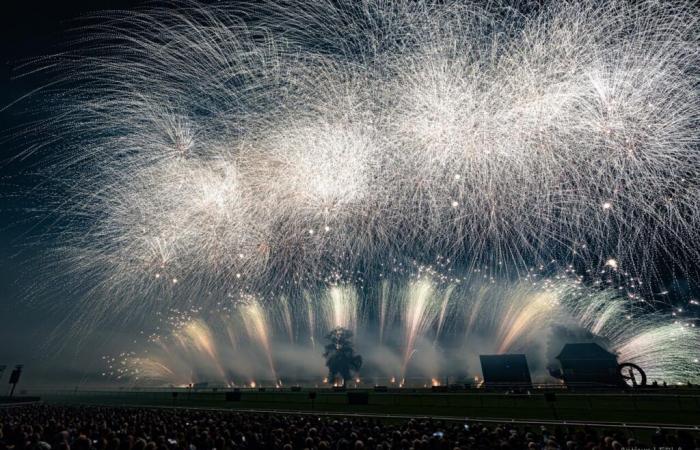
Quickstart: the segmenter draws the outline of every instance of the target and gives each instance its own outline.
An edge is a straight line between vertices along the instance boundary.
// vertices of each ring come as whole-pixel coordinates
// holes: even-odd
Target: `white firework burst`
[[[351,271],[379,264],[388,255],[432,261],[445,256],[464,266],[519,273],[533,264],[554,258],[600,268],[612,255],[620,268],[641,275],[654,275],[659,261],[672,261],[687,269],[698,261],[700,194],[698,138],[698,7],[688,1],[565,1],[525,7],[507,3],[344,1],[323,1],[265,3],[255,6],[182,4],[180,9],[154,8],[99,17],[81,30],[80,45],[29,67],[57,76],[44,95],[53,111],[52,118],[33,130],[41,147],[49,148],[47,177],[67,186],[54,210],[67,220],[60,246],[68,250],[85,285],[109,288],[116,307],[126,303],[120,292],[146,299],[168,279],[167,293],[151,295],[188,299],[206,292],[226,292],[241,283],[267,290],[308,280],[319,282],[340,265]]]

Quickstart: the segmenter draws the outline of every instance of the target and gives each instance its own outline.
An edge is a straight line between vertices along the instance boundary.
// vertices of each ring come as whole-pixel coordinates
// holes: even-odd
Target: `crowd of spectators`
[[[0,408],[0,450],[241,450],[248,449],[293,450],[439,450],[476,449],[635,449],[648,448],[691,449],[700,448],[700,440],[686,432],[671,433],[659,430],[639,440],[621,430],[607,430],[589,427],[505,425],[473,422],[449,422],[426,419],[395,421],[366,418],[342,418],[329,416],[260,414],[215,410],[77,406],[55,406],[43,404]]]

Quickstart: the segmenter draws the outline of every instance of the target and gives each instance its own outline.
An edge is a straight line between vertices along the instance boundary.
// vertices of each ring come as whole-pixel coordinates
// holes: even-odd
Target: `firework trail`
[[[253,300],[243,308],[244,323],[250,339],[257,343],[264,351],[269,366],[270,374],[273,380],[277,380],[277,376],[272,356],[271,350],[269,325],[264,310],[257,301]]]
[[[687,268],[698,262],[698,204],[700,193],[698,138],[698,24],[696,7],[687,2],[563,1],[520,9],[508,3],[343,1],[286,2],[249,6],[183,4],[177,9],[154,8],[95,17],[80,28],[80,42],[64,52],[28,65],[25,70],[55,77],[38,95],[52,111],[51,118],[25,131],[40,139],[30,152],[45,150],[46,176],[60,187],[55,211],[61,218],[60,259],[68,258],[93,301],[92,311],[132,307],[143,298],[191,298],[212,290],[220,294],[244,285],[266,290],[322,279],[337,268],[372,267],[388,255],[433,261],[437,256],[452,258],[467,268],[489,266],[490,271],[522,275],[531,264],[556,258],[595,267],[613,256],[626,271],[653,277],[659,261],[671,261]],[[115,301],[104,306],[104,291]]]
[[[473,367],[476,353],[529,352],[541,361],[557,325],[581,330],[659,379],[683,382],[697,377],[698,333],[689,321],[671,320],[653,306],[642,285],[673,270],[694,281],[700,257],[699,12],[696,4],[686,0],[506,2],[343,0],[285,1],[251,5],[180,3],[174,9],[154,5],[138,11],[113,12],[85,20],[76,41],[62,52],[25,65],[22,74],[51,80],[27,101],[41,101],[36,120],[12,137],[28,149],[20,156],[40,158],[42,182],[34,190],[46,201],[55,270],[83,300],[74,307],[94,324],[113,318],[147,321],[152,312],[193,306],[220,319],[187,317],[158,339],[150,355],[128,353],[110,364],[108,374],[186,384],[202,378],[249,385],[265,378],[276,384],[289,373],[319,379],[324,373],[317,349],[319,339],[337,325],[353,330],[369,370],[402,380],[417,371],[428,379],[441,376],[441,352],[471,354],[454,366]],[[589,274],[588,279],[533,281],[532,269],[544,266]],[[421,265],[437,264],[464,276],[444,276]],[[397,281],[399,273],[417,269],[422,276]],[[620,292],[610,280],[618,277],[629,281]],[[48,290],[59,284],[48,276]]]
[[[566,276],[495,283],[471,280],[458,283],[454,280],[440,281],[423,275],[410,281],[397,278],[385,284],[392,300],[387,308],[395,319],[381,327],[380,312],[372,308],[383,294],[381,288],[352,305],[354,316],[366,318],[357,324],[357,350],[367,359],[362,378],[379,380],[398,379],[403,383],[421,385],[449,374],[479,376],[478,355],[484,353],[526,353],[536,380],[549,380],[545,369],[574,333],[576,341],[595,341],[617,353],[619,362],[632,362],[641,366],[652,380],[680,383],[698,380],[700,333],[692,320],[671,317],[643,307],[631,308],[625,296],[615,289],[588,288],[580,279]],[[146,355],[128,353],[122,356],[122,370],[110,375],[131,380],[177,383],[189,378],[193,368],[200,379],[232,385],[296,383],[319,384],[324,375],[323,360],[313,341],[302,338],[317,332],[311,328],[300,332],[302,339],[291,340],[283,320],[285,310],[243,304],[226,316],[212,311],[206,320],[190,317],[171,333],[167,331],[156,340],[157,345]],[[231,348],[227,327],[222,324],[251,322],[254,332],[244,326],[239,329],[236,349]],[[182,342],[180,335],[183,329],[196,336],[207,336],[206,343],[220,359],[212,359],[195,338]],[[289,354],[304,367],[299,371],[289,371]],[[268,367],[255,365],[260,352],[267,354]],[[450,313],[441,324],[440,316],[446,302]],[[292,307],[288,310],[304,316],[308,311]],[[303,322],[303,317],[292,316],[293,323]],[[562,337],[557,334],[560,328],[568,330]],[[299,297],[299,305],[306,305],[306,299]],[[331,293],[317,292],[319,298]],[[110,366],[116,364],[113,358],[108,360]]]

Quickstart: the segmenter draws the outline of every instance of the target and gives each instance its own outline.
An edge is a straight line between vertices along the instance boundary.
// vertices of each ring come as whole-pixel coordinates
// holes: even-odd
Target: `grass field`
[[[343,392],[310,389],[297,392],[286,390],[269,390],[265,392],[250,390],[241,391],[239,401],[227,400],[225,392],[199,392],[177,391],[176,395],[169,391],[67,391],[42,394],[42,399],[49,403],[68,403],[147,406],[165,406],[299,411],[383,414],[485,418],[540,419],[592,421],[608,421],[631,423],[652,423],[700,425],[700,393],[556,393],[554,399],[545,397],[544,393],[523,394],[479,393],[390,392],[382,393],[365,390],[355,390]],[[349,392],[366,392],[367,404],[350,404]],[[309,395],[311,391],[316,392],[316,398],[312,400]]]

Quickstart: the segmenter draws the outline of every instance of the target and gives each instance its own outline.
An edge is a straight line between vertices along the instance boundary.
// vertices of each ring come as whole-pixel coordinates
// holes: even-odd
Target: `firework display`
[[[692,278],[700,258],[699,44],[698,7],[688,1],[568,1],[534,2],[281,0],[245,5],[183,3],[94,16],[80,28],[80,40],[61,53],[26,65],[24,70],[54,79],[38,93],[51,119],[34,122],[30,132],[41,140],[28,151],[40,156],[55,197],[57,260],[69,273],[73,290],[82,293],[79,309],[99,321],[116,313],[132,318],[173,310],[206,312],[178,323],[170,337],[159,336],[157,344],[169,359],[130,354],[128,367],[173,383],[197,366],[218,381],[284,380],[279,361],[281,336],[286,336],[286,354],[313,352],[324,331],[339,325],[355,331],[361,344],[388,342],[387,365],[368,363],[378,373],[399,379],[410,374],[414,355],[439,354],[416,350],[421,346],[486,349],[495,353],[542,348],[555,326],[572,326],[608,343],[623,359],[642,363],[654,377],[685,381],[697,368],[698,335],[690,321],[675,320],[654,307],[653,280],[669,274]],[[225,361],[233,350],[262,352],[246,359],[260,364],[237,373]],[[313,378],[317,372],[295,370],[290,360],[284,370]],[[531,280],[544,266],[550,275]]]
[[[225,386],[283,386],[295,383],[323,385],[325,370],[319,348],[327,331],[339,326],[353,331],[358,338],[358,349],[365,357],[362,379],[366,385],[420,386],[429,383],[442,383],[447,375],[457,382],[468,374],[479,380],[478,354],[526,353],[538,381],[548,382],[547,367],[568,340],[596,341],[616,352],[620,362],[632,362],[642,366],[652,381],[678,383],[697,379],[700,367],[699,360],[700,334],[692,320],[670,320],[664,314],[641,309],[633,310],[613,289],[591,290],[579,279],[564,276],[549,278],[534,275],[512,284],[477,281],[437,280],[431,275],[421,274],[401,283],[385,281],[377,290],[361,298],[352,286],[336,286],[312,293],[306,292],[293,302],[281,298],[263,310],[255,298],[240,298],[227,307],[212,311],[191,310],[170,312],[163,330],[150,335],[147,342],[139,342],[138,349],[105,358],[105,377],[139,383],[186,385],[203,381]]]

